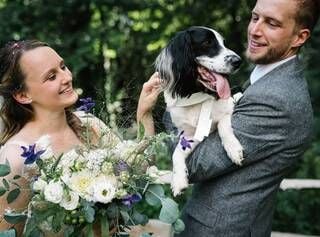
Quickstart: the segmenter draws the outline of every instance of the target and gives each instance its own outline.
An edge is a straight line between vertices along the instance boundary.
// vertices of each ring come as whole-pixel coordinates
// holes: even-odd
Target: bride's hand
[[[137,118],[138,126],[141,122],[142,123],[145,129],[145,135],[153,135],[155,132],[153,119],[152,114],[152,110],[156,103],[158,97],[162,90],[161,87],[161,81],[158,72],[155,72],[150,78],[147,82],[145,82],[141,91],[138,104],[137,111]]]
[[[158,97],[162,90],[161,87],[161,82],[158,71],[157,73],[156,71],[150,78],[147,82],[145,82],[141,91],[137,110],[137,120],[139,121],[145,117],[148,117],[152,116],[152,110],[154,106],[156,103]]]

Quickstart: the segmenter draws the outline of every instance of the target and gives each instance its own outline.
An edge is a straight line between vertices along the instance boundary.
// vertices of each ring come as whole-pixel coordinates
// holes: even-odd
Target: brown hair
[[[25,90],[26,88],[24,81],[25,77],[20,65],[20,59],[24,52],[40,47],[45,47],[49,44],[36,40],[25,40],[21,41],[9,41],[4,47],[0,49],[0,94],[3,98],[3,102],[0,111],[0,115],[4,124],[4,130],[0,138],[0,144],[3,145],[7,140],[20,131],[25,124],[34,118],[34,112],[30,104],[19,104],[13,97],[15,93]],[[72,113],[70,109],[66,109],[66,115],[68,123],[75,133],[81,140],[81,121]]]
[[[320,5],[319,0],[295,0],[297,4],[297,8],[296,12],[295,17],[296,22],[299,27],[306,28],[310,30],[310,32],[312,32],[318,20],[319,16],[319,9]]]

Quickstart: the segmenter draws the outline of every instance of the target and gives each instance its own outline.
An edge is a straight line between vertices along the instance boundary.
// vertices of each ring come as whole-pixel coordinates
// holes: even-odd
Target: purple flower
[[[185,151],[187,148],[191,149],[191,143],[195,141],[191,140],[187,140],[184,136],[182,136],[184,132],[185,131],[182,131],[179,136],[180,136],[180,145],[181,145],[183,150]]]
[[[91,109],[95,106],[95,102],[93,101],[91,97],[86,98],[80,99],[81,104],[77,109],[77,111],[84,111],[86,113],[90,112]]]
[[[25,159],[24,164],[30,164],[34,163],[37,159],[39,159],[41,155],[45,152],[45,150],[41,150],[37,152],[35,152],[35,144],[31,145],[30,144],[28,148],[23,146],[20,147],[23,149],[23,153],[20,155],[24,158],[26,158],[26,161]]]
[[[139,202],[142,198],[140,194],[138,193],[139,194],[135,194],[129,195],[127,196],[122,199],[122,203],[130,208],[133,204]]]
[[[129,166],[125,161],[121,160],[120,160],[114,165],[114,171],[116,175],[118,175],[122,172],[124,171],[128,171],[129,167]]]

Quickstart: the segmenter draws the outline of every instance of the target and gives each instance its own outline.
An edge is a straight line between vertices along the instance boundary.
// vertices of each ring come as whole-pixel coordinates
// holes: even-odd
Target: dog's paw
[[[188,184],[187,173],[183,173],[179,172],[181,173],[174,173],[172,177],[171,185],[171,189],[173,193],[174,196],[180,195],[182,191],[183,190],[188,187]]]
[[[242,165],[242,162],[244,158],[243,155],[243,148],[239,142],[237,141],[239,140],[236,140],[232,142],[228,142],[227,144],[224,144],[224,147],[229,157],[232,161],[234,163],[238,165]]]

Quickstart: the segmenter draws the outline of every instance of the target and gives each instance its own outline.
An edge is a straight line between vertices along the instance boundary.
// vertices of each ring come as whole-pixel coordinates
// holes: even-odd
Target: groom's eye
[[[48,80],[53,81],[51,80],[55,80],[56,76],[55,74],[51,74],[48,76]]]

